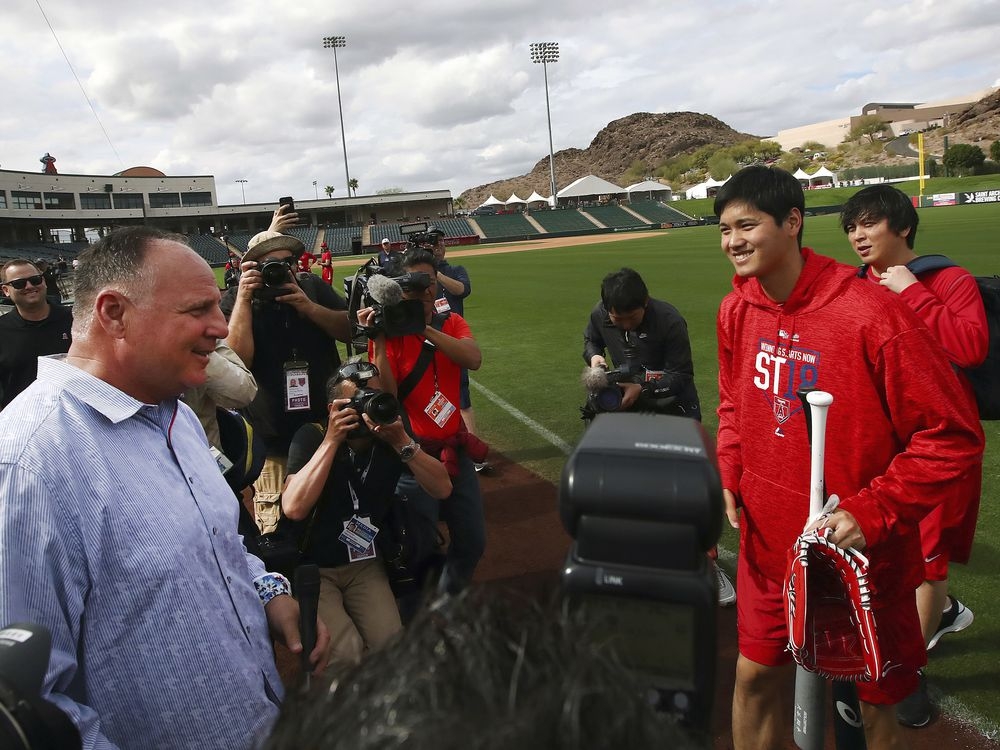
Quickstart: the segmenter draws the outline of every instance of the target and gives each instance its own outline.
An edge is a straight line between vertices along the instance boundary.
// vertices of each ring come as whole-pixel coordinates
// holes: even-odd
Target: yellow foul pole
[[[924,152],[924,135],[922,132],[918,134],[918,148],[919,170],[919,194],[922,198],[924,192],[925,176],[925,171],[924,167],[925,163]]]

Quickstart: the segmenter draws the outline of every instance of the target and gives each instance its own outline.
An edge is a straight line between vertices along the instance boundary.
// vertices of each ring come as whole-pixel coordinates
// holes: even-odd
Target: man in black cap
[[[305,423],[326,421],[325,383],[341,364],[335,341],[349,341],[350,331],[344,300],[315,274],[296,274],[296,264],[305,247],[297,238],[268,230],[252,237],[242,260],[239,284],[225,292],[220,305],[229,320],[228,346],[241,358],[257,380],[259,393],[244,413],[266,446],[267,461],[256,484],[255,517],[262,534],[275,530],[280,513],[280,494],[285,480],[289,444],[297,429]]]

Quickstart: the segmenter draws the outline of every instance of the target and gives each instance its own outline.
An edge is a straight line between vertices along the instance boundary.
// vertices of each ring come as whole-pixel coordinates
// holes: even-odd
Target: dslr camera
[[[287,284],[293,282],[293,274],[297,266],[297,259],[293,257],[287,259],[266,261],[258,267],[262,278],[263,286],[255,291],[255,299],[272,301],[286,293],[283,287]]]
[[[354,394],[349,402],[342,407],[354,409],[360,415],[367,415],[376,425],[385,425],[393,423],[398,417],[400,413],[400,406],[398,401],[392,394],[366,387],[360,387]],[[348,437],[360,437],[368,435],[370,431],[362,418]]]

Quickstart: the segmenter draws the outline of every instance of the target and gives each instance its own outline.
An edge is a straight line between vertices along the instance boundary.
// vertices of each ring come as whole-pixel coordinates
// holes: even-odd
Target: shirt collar
[[[39,357],[38,362],[38,380],[47,382],[65,390],[71,391],[74,396],[116,424],[126,420],[137,414],[142,408],[151,406],[154,410],[165,407],[173,411],[175,400],[153,405],[147,405],[97,377],[65,361],[67,354],[57,354]]]

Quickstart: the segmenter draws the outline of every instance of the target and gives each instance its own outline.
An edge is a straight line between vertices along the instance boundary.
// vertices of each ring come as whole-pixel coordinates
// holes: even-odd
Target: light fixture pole
[[[317,180],[313,180],[312,183],[314,190],[315,197],[318,201],[318,193]]]
[[[348,195],[350,195],[350,179],[346,146],[346,139],[344,127],[339,77],[339,69],[336,49],[346,47],[346,36],[329,36],[323,38],[323,44],[324,48],[332,48],[334,53],[336,82],[337,86],[338,104],[344,158],[345,172],[345,185],[347,188]]]
[[[558,42],[530,43],[530,55],[533,63],[542,63],[545,85],[545,93],[549,140],[550,164],[550,188],[552,199],[551,209],[555,207],[556,201],[556,186],[554,168],[554,158],[551,119],[547,74],[547,64],[557,62],[559,54]]]
[[[244,206],[246,203],[244,185],[249,181],[246,179],[238,179],[234,181],[239,183],[241,187],[241,192]]]

